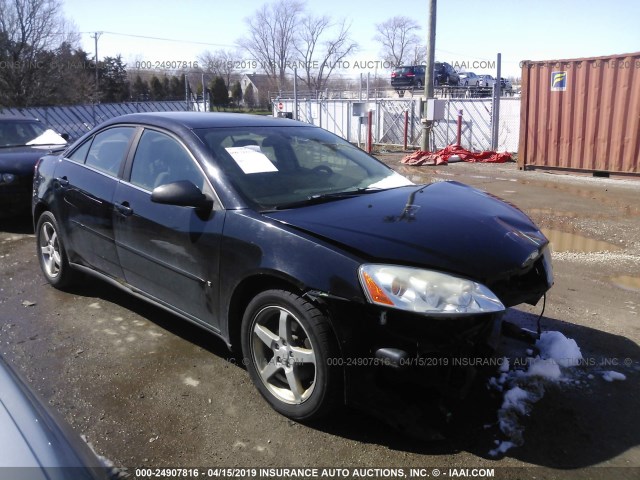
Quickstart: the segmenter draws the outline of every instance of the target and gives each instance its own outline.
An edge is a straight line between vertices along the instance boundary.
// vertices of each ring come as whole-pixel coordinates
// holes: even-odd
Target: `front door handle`
[[[64,177],[56,177],[56,179],[55,179],[59,184],[59,185],[63,187],[67,187],[69,184],[69,182],[66,176],[62,176]]]
[[[114,206],[114,210],[119,214],[126,217],[132,215],[134,210],[130,207],[128,202],[124,202],[122,203],[115,203]]]

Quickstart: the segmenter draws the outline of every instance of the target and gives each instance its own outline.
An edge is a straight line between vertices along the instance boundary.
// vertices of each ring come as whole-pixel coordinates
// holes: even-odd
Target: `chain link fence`
[[[167,101],[165,102],[135,102],[112,104],[103,104],[68,106],[35,107],[25,108],[4,108],[0,113],[5,114],[36,118],[44,122],[59,133],[66,133],[73,139],[78,138],[95,126],[113,117],[131,113],[170,111],[187,111],[188,107],[186,101]]]
[[[421,146],[423,101],[421,97],[405,98],[372,98],[368,100],[319,98],[306,98],[299,100],[279,98],[273,105],[274,116],[290,116],[304,122],[322,127],[354,143],[362,144],[368,133],[368,112],[371,111],[372,123],[371,128],[374,143],[379,144],[417,147]],[[432,148],[440,149],[457,142],[459,116],[461,123],[460,145],[472,151],[492,150],[492,126],[494,121],[493,98],[488,98],[453,98],[441,99],[445,102],[443,118],[434,122],[431,141]],[[520,117],[520,98],[510,97],[501,97],[498,122],[497,151],[517,152],[519,139]]]

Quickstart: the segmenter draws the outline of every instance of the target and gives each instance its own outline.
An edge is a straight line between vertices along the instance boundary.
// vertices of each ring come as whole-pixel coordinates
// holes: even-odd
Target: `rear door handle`
[[[114,206],[115,211],[119,214],[126,217],[132,215],[134,210],[130,207],[128,202],[124,202],[122,203],[115,203]]]

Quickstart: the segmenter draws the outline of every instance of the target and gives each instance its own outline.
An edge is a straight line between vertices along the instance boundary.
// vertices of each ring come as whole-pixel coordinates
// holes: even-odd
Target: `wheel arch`
[[[241,353],[241,325],[244,312],[250,301],[258,294],[263,291],[275,289],[287,290],[302,296],[305,290],[304,285],[294,279],[275,272],[260,272],[245,278],[235,287],[230,298],[227,314],[227,328],[228,342],[229,346],[233,352]]]
[[[44,202],[40,200],[33,208],[33,215],[32,222],[33,220],[34,232],[37,225],[38,220],[42,213],[50,210],[49,206]]]
[[[303,297],[321,311],[327,318],[331,326],[337,345],[341,352],[342,348],[330,309],[315,295],[307,295],[311,290],[310,288],[294,278],[274,271],[256,273],[243,279],[234,289],[230,298],[226,317],[227,327],[228,346],[235,353],[241,353],[241,326],[244,313],[250,301],[261,292],[269,290],[285,290]]]

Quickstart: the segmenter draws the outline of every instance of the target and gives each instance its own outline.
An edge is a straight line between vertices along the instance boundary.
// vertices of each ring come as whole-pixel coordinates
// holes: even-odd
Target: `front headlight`
[[[504,311],[505,307],[495,294],[482,284],[459,277],[435,271],[400,266],[373,264],[364,264],[359,269],[360,281],[369,301],[375,304],[420,313],[445,316],[478,314]]]

